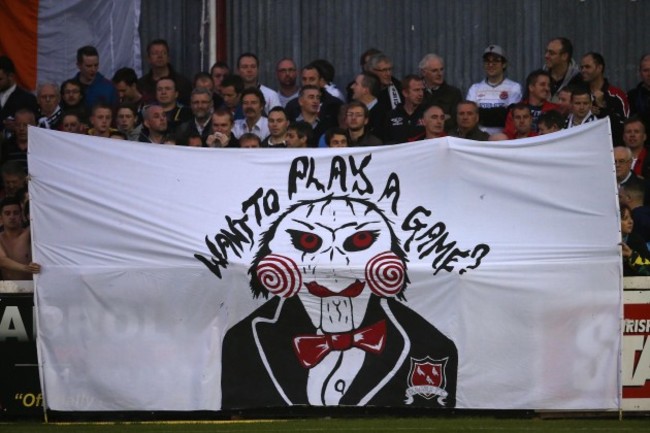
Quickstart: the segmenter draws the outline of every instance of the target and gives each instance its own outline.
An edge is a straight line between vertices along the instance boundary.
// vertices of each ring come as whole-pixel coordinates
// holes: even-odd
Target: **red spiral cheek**
[[[394,296],[402,290],[405,279],[405,266],[403,262],[397,255],[390,251],[386,251],[375,256],[366,264],[365,275],[366,281],[373,292],[379,296],[385,297]]]
[[[257,267],[256,272],[258,278],[261,283],[268,291],[274,295],[287,298],[296,294],[300,289],[302,285],[302,275],[299,270],[297,264],[290,258],[281,255],[269,254],[261,260]]]

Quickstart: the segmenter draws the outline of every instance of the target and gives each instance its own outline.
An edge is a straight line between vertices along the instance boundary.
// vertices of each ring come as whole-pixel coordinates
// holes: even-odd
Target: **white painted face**
[[[324,332],[345,332],[360,327],[372,291],[381,295],[393,295],[399,293],[404,281],[404,264],[391,250],[391,237],[389,227],[381,215],[362,202],[334,199],[297,207],[281,221],[269,246],[273,257],[278,257],[294,269],[294,289],[283,292],[282,296],[291,296],[297,292],[315,327]],[[258,267],[258,276],[263,263],[263,259]],[[264,278],[260,276],[260,280],[264,283]]]

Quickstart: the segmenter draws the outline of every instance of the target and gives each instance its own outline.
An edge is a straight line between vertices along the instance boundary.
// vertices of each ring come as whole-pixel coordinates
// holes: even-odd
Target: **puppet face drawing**
[[[405,266],[403,260],[392,252],[392,239],[387,220],[376,210],[362,202],[343,199],[333,199],[295,207],[281,219],[268,243],[269,254],[261,258],[255,270],[262,285],[275,295],[286,297],[297,295],[301,300],[315,327],[325,333],[334,333],[350,331],[359,327],[365,314],[369,298],[372,292],[380,296],[394,296],[404,288]]]

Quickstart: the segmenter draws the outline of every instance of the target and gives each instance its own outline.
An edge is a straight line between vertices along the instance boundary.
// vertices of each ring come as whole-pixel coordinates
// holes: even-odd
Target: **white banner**
[[[146,410],[210,410],[297,405],[352,405],[522,409],[610,409],[619,407],[619,365],[622,276],[616,190],[609,124],[605,120],[553,135],[509,142],[476,142],[450,138],[374,148],[328,149],[218,149],[152,145],[30,129],[29,160],[34,258],[44,269],[35,281],[38,322],[38,346],[46,408],[63,411]]]
[[[76,64],[76,54],[78,49],[86,45],[94,45],[99,53],[99,63],[100,71],[109,81],[119,68],[132,67],[140,77],[142,68],[140,48],[139,24],[141,4],[140,0],[67,0],[63,2],[56,0],[39,0],[37,66],[38,64],[38,82],[52,81],[58,83],[75,76],[78,71]]]

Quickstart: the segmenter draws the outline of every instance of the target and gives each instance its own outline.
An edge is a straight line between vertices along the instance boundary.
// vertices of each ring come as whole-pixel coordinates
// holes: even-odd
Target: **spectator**
[[[166,40],[162,39],[156,39],[147,44],[147,57],[150,67],[150,71],[138,80],[137,86],[146,103],[153,103],[156,99],[156,85],[158,80],[163,77],[168,77],[172,79],[178,92],[177,99],[184,105],[188,105],[190,101],[190,96],[192,89],[192,84],[189,79],[174,70],[169,61],[169,46]]]
[[[537,132],[537,123],[540,115],[544,112],[559,109],[556,104],[549,102],[550,92],[550,76],[548,72],[541,70],[536,70],[529,74],[526,81],[526,93],[524,98],[521,102],[528,105],[532,116],[532,123],[531,127],[533,132]],[[516,134],[514,122],[512,115],[512,109],[510,109],[506,120],[506,125],[503,132],[512,139]]]
[[[499,45],[490,45],[485,50],[483,56],[483,67],[487,78],[472,85],[468,91],[466,99],[475,102],[479,107],[480,129],[490,134],[500,132],[504,127],[509,106],[520,101],[522,97],[521,84],[506,78],[507,61],[504,50]]]
[[[384,106],[380,105],[377,98],[379,94],[379,82],[376,75],[365,72],[358,75],[351,86],[353,96],[353,100],[363,103],[367,107],[369,114],[368,131],[384,142],[386,136],[385,119],[388,114]]]
[[[538,135],[532,128],[532,122],[533,120],[530,106],[524,103],[518,103],[513,106],[511,110],[512,116],[514,123],[514,134],[508,135],[508,139],[517,139],[531,137]]]
[[[290,124],[287,130],[286,139],[288,148],[304,148],[308,147],[308,144],[313,141],[313,131],[312,126],[308,123],[304,121],[297,121]]]
[[[373,55],[382,53],[381,51],[375,48],[369,48],[361,54],[359,61],[360,61],[361,73],[368,72],[367,65],[369,60]],[[346,99],[348,102],[354,99],[353,93],[352,86],[355,82],[353,79],[346,87],[347,97]]]
[[[550,40],[547,45],[544,57],[545,63],[544,70],[549,73],[550,83],[550,95],[548,99],[554,103],[558,103],[558,95],[560,91],[568,86],[578,86],[582,83],[582,79],[580,75],[580,68],[573,59],[573,47],[571,41],[564,37],[557,37]]]
[[[219,61],[212,65],[210,70],[210,74],[212,78],[214,86],[214,93],[222,97],[222,83],[225,78],[230,74],[230,69],[226,62]]]
[[[54,83],[41,83],[37,88],[37,99],[39,107],[38,119],[37,126],[44,128],[58,130],[60,125],[62,110],[60,104],[60,92],[58,86]]]
[[[136,109],[129,103],[121,103],[116,114],[116,124],[118,131],[124,134],[126,139],[130,141],[138,141],[142,131],[142,124],[137,124],[138,119]]]
[[[625,120],[623,128],[623,141],[626,147],[630,149],[633,158],[632,165],[632,169],[636,175],[650,180],[650,159],[647,159],[647,150],[644,144],[646,140],[646,127],[638,117],[634,116]]]
[[[319,87],[321,94],[321,103],[319,113],[319,118],[330,126],[338,124],[338,114],[342,104],[341,100],[331,95],[326,89],[326,81],[322,74],[320,67],[313,63],[311,63],[302,68],[301,73],[301,81],[303,87],[309,85]],[[300,104],[300,97],[289,102],[286,107],[286,111],[289,118],[295,120],[300,114],[301,109]]]
[[[636,179],[628,182],[619,189],[619,197],[622,203],[630,208],[634,225],[632,232],[638,235],[646,245],[650,242],[650,206],[644,205],[645,197],[646,182],[640,179]]]
[[[7,161],[2,165],[1,170],[3,190],[3,197],[15,197],[18,192],[19,191],[27,187],[27,173],[24,165],[19,161]]]
[[[261,142],[260,138],[256,134],[247,132],[242,135],[239,139],[241,149],[242,148],[261,148]]]
[[[348,135],[350,139],[349,146],[374,146],[384,144],[381,140],[368,131],[367,127],[369,120],[369,113],[368,108],[364,103],[357,101],[352,101],[347,105],[346,120],[348,131]]]
[[[425,105],[437,105],[444,109],[447,119],[445,125],[445,130],[449,131],[456,127],[454,116],[457,104],[462,100],[462,95],[459,89],[446,83],[444,71],[444,60],[436,54],[427,54],[422,59],[419,64],[420,73],[424,79],[425,89]]]
[[[456,129],[452,130],[449,135],[466,139],[480,141],[487,141],[491,135],[479,128],[479,109],[477,104],[472,101],[465,100],[458,103],[456,109]]]
[[[142,130],[138,141],[143,142],[159,144],[164,144],[172,141],[168,132],[168,126],[167,117],[162,106],[156,105],[148,105],[143,112],[144,118],[143,123],[146,129]]]
[[[286,112],[283,107],[274,107],[269,114],[268,119],[269,136],[264,139],[260,147],[287,148],[286,139],[286,134],[289,122]]]
[[[551,110],[541,114],[538,123],[538,131],[539,135],[543,135],[559,131],[564,128],[565,121],[564,117],[556,110]]]
[[[214,82],[210,74],[206,72],[200,72],[194,75],[193,82],[193,88],[201,87],[208,90],[212,94],[213,109],[219,108],[223,105],[224,101],[220,94],[216,93],[214,89]]]
[[[594,99],[593,113],[599,118],[603,118],[609,115],[612,131],[612,138],[615,145],[622,145],[622,136],[623,122],[629,115],[629,106],[626,93],[619,88],[611,85],[604,76],[605,68],[605,60],[601,54],[595,52],[591,52],[586,54],[582,57],[580,69],[583,80],[588,87]]]
[[[200,87],[206,89],[212,93],[214,89],[214,83],[209,73],[205,72],[199,72],[194,75],[193,80],[193,86],[192,84],[193,89]]]
[[[650,53],[643,55],[639,63],[639,72],[641,80],[635,88],[628,91],[628,100],[630,107],[630,115],[636,115],[644,124],[647,130],[650,126]],[[646,145],[650,144],[646,142]]]
[[[631,168],[633,159],[631,150],[625,146],[616,146],[613,151],[614,157],[616,179],[619,187],[625,184],[633,179],[637,180],[638,178]]]
[[[211,120],[213,133],[207,137],[206,142],[207,147],[226,147],[233,148],[240,147],[240,141],[234,136],[232,132],[234,124],[234,120],[231,112],[226,109],[222,108],[215,111],[212,115]]]
[[[620,226],[622,238],[621,246],[622,248],[623,272],[623,276],[646,276],[650,275],[650,253],[642,238],[637,235],[634,231],[634,222],[631,209],[626,204],[621,204],[620,209],[620,213],[621,221]]]
[[[257,87],[243,89],[241,99],[245,117],[244,119],[236,120],[233,133],[238,139],[245,133],[252,133],[258,136],[262,140],[266,138],[269,134],[268,119],[263,116],[263,112],[265,104],[264,95]]]
[[[293,59],[287,58],[282,58],[276,65],[276,75],[279,87],[277,92],[280,104],[282,107],[286,107],[287,103],[292,100],[297,98],[299,94],[299,87],[297,84],[297,68]]]
[[[68,79],[61,84],[61,102],[62,110],[69,113],[74,111],[78,116],[80,121],[84,129],[87,129],[89,125],[89,110],[87,110],[84,100],[83,86],[76,79]]]
[[[376,75],[379,81],[380,89],[378,97],[379,104],[383,106],[385,111],[388,112],[396,108],[402,103],[401,86],[400,82],[392,75],[393,69],[393,63],[390,57],[383,53],[379,53],[370,57],[365,65],[366,71]]]
[[[80,134],[86,134],[86,127],[81,121],[77,112],[75,111],[64,111],[61,117],[61,130],[65,132],[75,133]]]
[[[224,107],[230,110],[235,120],[242,119],[245,117],[241,105],[241,95],[244,89],[244,83],[241,77],[237,75],[229,75],[222,81],[222,96],[224,100]]]
[[[556,95],[556,99],[557,111],[563,116],[565,121],[571,111],[571,96],[573,91],[571,87],[564,87],[558,91]]]
[[[436,105],[432,105],[424,112],[423,119],[425,128],[425,132],[422,139],[432,139],[446,136],[444,127],[446,116],[442,107]]]
[[[596,116],[591,112],[592,104],[591,96],[588,90],[584,88],[578,88],[573,91],[571,98],[571,114],[569,115],[565,124],[565,128],[569,128],[587,123],[596,120]]]
[[[386,122],[387,130],[387,142],[392,144],[412,141],[424,132],[422,117],[425,107],[423,106],[424,94],[424,84],[421,78],[416,75],[408,75],[401,81],[402,95],[403,102],[399,105],[388,114]]]
[[[136,113],[136,124],[140,124],[142,121],[142,113],[145,104],[144,99],[137,87],[137,83],[138,81],[136,73],[132,68],[125,67],[117,70],[113,76],[112,81],[116,88],[120,99],[120,103],[127,103],[132,105]]]
[[[304,85],[300,91],[300,95],[298,99],[300,108],[300,115],[294,120],[299,121],[304,121],[311,125],[313,130],[310,143],[308,143],[310,147],[317,147],[317,142],[320,137],[332,124],[328,119],[320,116],[321,90],[319,87],[312,85]]]
[[[107,104],[99,102],[91,109],[91,115],[90,119],[91,127],[86,134],[90,135],[109,138],[112,133],[116,131],[115,129],[111,128],[113,117],[112,108]]]
[[[14,128],[13,122],[17,110],[22,109],[26,109],[31,110],[35,115],[38,111],[38,104],[36,98],[30,93],[16,84],[16,70],[13,61],[7,56],[0,56],[0,132],[6,130],[5,136],[8,137],[13,134]]]
[[[22,209],[20,201],[16,198],[11,197],[3,199],[0,203],[0,221],[2,222],[3,230],[0,234],[0,267],[2,271],[2,279],[7,280],[29,280],[33,279],[33,274],[40,272],[41,268],[39,264],[32,262],[31,247],[31,233],[29,229],[25,228]]]
[[[348,147],[350,140],[346,130],[338,127],[332,127],[326,131],[325,135],[325,139],[327,147],[331,148]]]
[[[326,90],[328,94],[329,94],[343,103],[345,103],[346,99],[342,92],[338,88],[334,82],[335,74],[335,69],[333,65],[328,60],[324,59],[318,59],[311,62],[319,71],[320,74],[324,81],[322,88]]]
[[[192,116],[191,110],[181,104],[178,99],[179,92],[176,89],[176,82],[170,77],[161,77],[156,84],[156,105],[160,105],[165,113],[167,120],[167,130],[169,134],[174,134],[178,126],[190,120]]]
[[[203,143],[201,137],[198,133],[191,133],[188,137],[187,142],[188,147],[203,147]]]
[[[28,126],[36,126],[36,122],[34,112],[30,109],[25,108],[15,111],[14,129],[15,133],[2,144],[1,151],[0,166],[9,161],[16,160],[21,162],[24,167],[27,167],[28,137]]]
[[[118,94],[112,82],[105,78],[99,71],[99,55],[97,49],[92,46],[89,45],[78,48],[76,57],[78,72],[74,79],[81,84],[84,97],[84,105],[89,112],[98,103],[102,103],[112,107],[116,107],[119,101]]]
[[[189,120],[181,124],[176,128],[175,135],[175,144],[188,146],[187,139],[191,133],[197,133],[202,137],[202,141],[205,146],[207,137],[212,133],[212,127],[211,118],[213,110],[212,107],[212,97],[208,90],[201,88],[197,88],[192,91],[190,98],[190,105],[193,117]]]
[[[255,54],[248,52],[240,55],[237,62],[238,73],[244,81],[244,88],[254,87],[259,89],[264,96],[265,104],[264,109],[264,113],[268,113],[273,107],[281,105],[276,92],[268,87],[259,83],[259,60]]]

